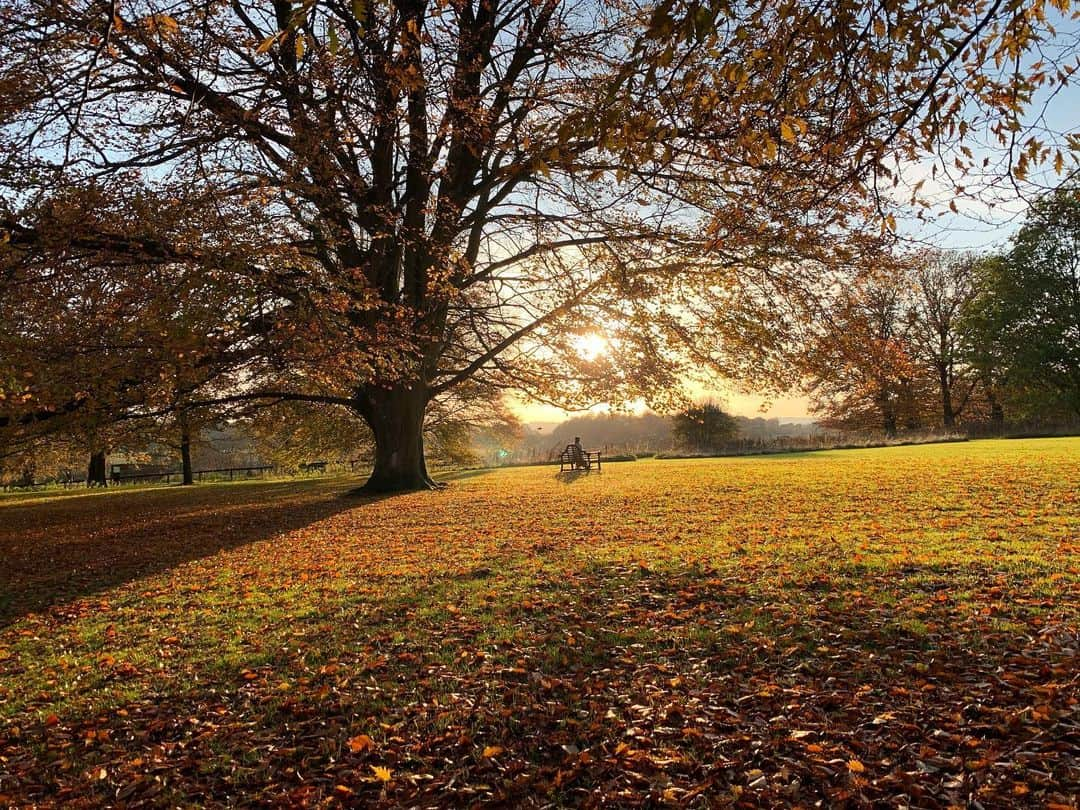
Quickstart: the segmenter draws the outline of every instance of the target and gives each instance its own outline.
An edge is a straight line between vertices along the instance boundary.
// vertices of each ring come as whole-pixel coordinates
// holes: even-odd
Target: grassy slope
[[[481,802],[581,804],[781,804],[907,802],[920,806],[1069,806],[1079,789],[1080,439],[982,442],[735,459],[635,462],[567,481],[548,468],[522,468],[462,478],[448,490],[365,502],[341,497],[349,480],[228,485],[3,502],[0,512],[0,796],[49,804],[299,802],[462,804]]]

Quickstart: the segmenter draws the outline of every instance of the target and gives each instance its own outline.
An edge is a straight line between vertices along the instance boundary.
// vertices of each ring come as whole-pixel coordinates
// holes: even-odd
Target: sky
[[[744,394],[725,387],[719,381],[714,389],[691,384],[687,386],[690,396],[697,401],[711,399],[724,405],[726,410],[733,414],[750,417],[761,417],[787,419],[809,419],[808,402],[805,397],[796,396],[774,399],[770,404],[762,394]],[[511,399],[510,407],[523,423],[558,423],[574,416],[581,415],[582,411],[570,412],[545,404]],[[610,405],[600,404],[590,409],[590,413],[603,413],[611,410]],[[631,411],[640,412],[645,410],[644,403],[632,403]]]
[[[911,191],[903,191],[923,179],[922,196],[928,197],[933,206],[920,217],[911,213],[898,217],[897,232],[903,242],[933,246],[947,250],[988,252],[1005,248],[1021,224],[1030,199],[1039,189],[1055,186],[1062,179],[1048,170],[1034,173],[1026,190],[1009,183],[999,183],[965,199],[955,198],[952,183],[931,176],[931,160],[921,164],[907,164],[902,171],[903,183],[896,200],[905,202]],[[713,399],[722,404],[735,415],[801,419],[811,418],[808,399],[796,393],[783,397],[768,398],[765,394],[741,392],[717,379],[715,385],[686,384],[688,393],[695,400]],[[1033,129],[1053,133],[1080,133],[1080,85],[1073,84],[1050,95],[1036,96],[1027,122]],[[559,422],[578,414],[535,402],[512,400],[510,406],[524,423]],[[1080,23],[1071,21],[1058,29],[1063,41],[1080,38]],[[977,159],[1001,153],[988,143],[981,148],[977,140],[968,142]],[[1077,155],[1073,154],[1067,162],[1067,172],[1077,172]],[[597,405],[592,411],[603,412],[611,408],[606,405]],[[643,411],[644,403],[635,403],[631,410]],[[955,201],[957,211],[950,210],[950,203]]]

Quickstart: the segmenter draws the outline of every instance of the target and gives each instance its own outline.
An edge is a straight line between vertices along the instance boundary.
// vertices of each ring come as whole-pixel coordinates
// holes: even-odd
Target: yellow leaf
[[[499,746],[486,746],[484,749],[482,754],[483,758],[493,758],[503,753],[504,749]]]
[[[298,32],[295,37],[295,54],[297,60],[301,60],[304,54],[306,45],[304,35]]]
[[[267,38],[260,44],[256,50],[256,54],[265,54],[271,49],[277,40],[279,35],[275,33]]]
[[[382,782],[389,782],[392,774],[391,769],[379,766],[371,766],[374,774],[377,779]]]
[[[167,14],[154,14],[145,20],[146,27],[152,33],[157,33],[164,38],[177,34],[179,30],[179,24],[173,17]]]
[[[790,143],[796,143],[796,134],[793,128],[786,119],[780,123],[780,133],[783,140]]]
[[[847,766],[849,770],[853,773],[863,773],[865,770],[865,766],[858,760],[853,759],[848,761]]]

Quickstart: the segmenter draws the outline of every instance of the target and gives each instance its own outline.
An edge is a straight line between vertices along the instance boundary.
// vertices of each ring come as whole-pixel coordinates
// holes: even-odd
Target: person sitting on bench
[[[588,469],[587,458],[583,449],[580,437],[575,437],[573,444],[567,448],[570,452],[574,468],[579,469]]]

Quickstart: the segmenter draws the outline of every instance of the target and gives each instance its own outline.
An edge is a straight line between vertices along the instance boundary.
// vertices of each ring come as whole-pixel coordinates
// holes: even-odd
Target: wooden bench
[[[601,471],[601,457],[599,451],[587,451],[570,444],[560,453],[560,472],[597,469],[597,471]]]

